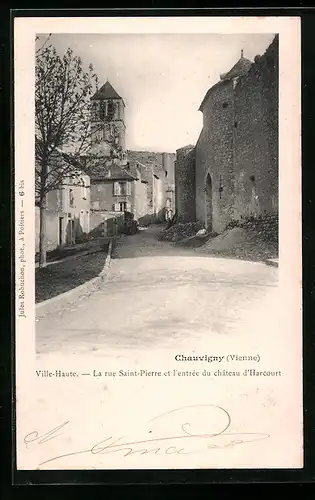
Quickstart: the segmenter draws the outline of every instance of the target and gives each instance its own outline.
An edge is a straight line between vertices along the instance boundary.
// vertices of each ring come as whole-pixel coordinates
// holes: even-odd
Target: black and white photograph
[[[94,19],[16,19],[15,80],[16,255],[17,383],[17,460],[19,469],[151,469],[298,468],[303,466],[300,240],[299,23],[297,18],[250,18],[168,19]],[[27,391],[31,385],[34,405],[29,413]]]

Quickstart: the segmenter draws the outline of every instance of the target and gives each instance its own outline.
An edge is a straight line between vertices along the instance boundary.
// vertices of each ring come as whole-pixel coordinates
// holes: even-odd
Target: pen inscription
[[[39,466],[57,461],[66,457],[86,454],[90,456],[111,454],[120,452],[124,458],[136,454],[140,456],[149,454],[156,455],[169,455],[173,454],[182,455],[194,454],[212,450],[234,447],[238,445],[266,439],[270,437],[268,433],[250,432],[230,432],[231,420],[229,412],[225,409],[216,405],[193,405],[174,409],[156,416],[148,422],[150,428],[148,432],[149,436],[138,439],[127,439],[123,436],[117,436],[110,435],[84,449],[71,451],[47,458]],[[31,444],[41,445],[62,435],[71,422],[66,421],[41,436],[36,430],[25,436],[24,442],[27,447]]]

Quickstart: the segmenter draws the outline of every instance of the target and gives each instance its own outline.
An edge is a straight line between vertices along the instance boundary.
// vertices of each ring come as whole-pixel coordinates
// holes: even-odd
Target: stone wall
[[[176,154],[168,153],[163,153],[162,161],[163,169],[165,173],[164,180],[165,201],[165,205],[174,213],[176,204],[175,199],[175,166]]]
[[[133,163],[139,162],[149,169],[154,174],[158,176],[161,185],[157,190],[154,184],[154,176],[148,177],[148,186],[147,190],[149,203],[152,209],[152,212],[156,212],[155,207],[165,207],[169,198],[173,208],[175,205],[175,162],[176,154],[174,153],[163,152],[137,151],[127,150],[127,156],[128,160]],[[162,200],[159,192],[163,193]]]
[[[163,153],[146,151],[137,151],[127,150],[127,156],[128,160],[134,163],[139,162],[145,165],[152,166],[152,167],[157,166],[158,168],[162,168],[163,166]]]
[[[120,200],[116,197],[113,196],[113,183],[112,179],[107,181],[91,181],[91,185],[90,189],[91,195],[91,209],[96,210],[113,211],[113,203],[121,201],[125,201],[125,196]]]
[[[110,212],[114,210],[114,205],[121,202],[126,202],[130,205],[129,209],[133,212],[134,206],[134,197],[135,181],[126,181],[130,183],[131,195],[126,195],[118,196],[114,195],[114,184],[115,180],[104,180],[98,181],[92,180],[90,189],[91,193],[91,210],[97,210],[106,211]]]
[[[47,252],[56,249],[59,245],[59,218],[62,218],[64,222],[62,229],[62,241],[65,242],[66,238],[67,214],[63,212],[54,211],[50,210],[45,210],[46,226],[46,242]],[[39,250],[40,223],[40,209],[36,205],[35,210],[35,252],[37,253]]]
[[[265,213],[277,213],[278,209],[278,40],[277,37],[267,50],[263,56],[257,58],[246,76],[240,79],[235,89],[235,147],[234,168],[236,180],[235,213],[236,219],[242,215]]]
[[[203,127],[196,146],[196,190],[195,195],[196,219],[209,228],[209,220],[212,218],[212,229],[216,232],[221,232],[231,220],[247,215],[270,214],[277,214],[278,208],[278,38],[276,37],[263,56],[256,57],[247,74],[235,80],[221,81],[211,89],[202,107],[203,115]],[[182,212],[182,217],[188,219],[187,191],[191,193],[189,176],[176,176],[177,206]],[[176,171],[185,170],[185,166],[180,166],[181,159],[177,157]],[[191,203],[189,219],[193,219],[194,211]],[[206,183],[206,178],[211,179],[211,195],[209,195],[210,182]],[[209,219],[209,208],[212,204],[212,215]],[[186,197],[186,203],[181,197]],[[208,201],[211,196],[211,205]]]
[[[139,180],[134,182],[134,201],[133,212],[136,221],[145,216],[148,215],[149,211],[147,192],[147,184],[142,182]]]
[[[188,222],[196,220],[196,210],[195,195],[196,191],[195,172],[195,151],[194,146],[187,146],[177,150],[175,166],[175,190],[176,210],[177,210],[180,222]]]
[[[207,219],[212,219],[212,230],[219,233],[232,216],[232,209],[234,196],[233,189],[233,132],[234,116],[233,81],[224,81],[215,86],[206,101],[203,110],[203,127],[196,146],[196,217],[203,225],[207,226]],[[207,213],[206,202],[206,178],[209,173],[212,186],[212,214]]]
[[[95,212],[91,211],[91,225],[90,238],[98,238],[106,236],[112,236],[120,232],[123,226],[124,220],[124,215],[119,213],[111,212]]]

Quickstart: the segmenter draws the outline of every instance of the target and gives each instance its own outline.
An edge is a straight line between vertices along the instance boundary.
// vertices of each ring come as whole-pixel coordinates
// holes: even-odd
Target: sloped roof
[[[252,62],[242,56],[241,57],[237,62],[231,69],[230,71],[224,74],[220,75],[221,80],[225,80],[224,81],[243,76],[248,72],[252,64]]]
[[[116,164],[106,165],[106,163],[101,163],[92,168],[90,173],[89,173],[91,181],[112,180],[127,180],[132,181],[136,179],[131,172],[126,171],[125,169],[120,166]]]
[[[91,100],[106,99],[122,99],[121,97],[116,91],[110,83],[111,82],[107,81],[106,82],[91,98]]]
[[[128,165],[129,166],[125,167],[126,171],[130,173],[133,177],[138,178],[138,173],[139,171],[141,177],[141,181],[146,182],[144,183],[149,183],[152,178],[152,170],[150,167],[138,162],[134,160],[130,160],[128,161]]]
[[[216,88],[222,84],[235,78],[238,78],[247,74],[249,70],[252,65],[251,61],[242,56],[233,67],[232,67],[230,71],[224,74],[220,75],[220,80],[208,90],[205,96],[200,105],[199,110],[202,111],[203,107],[209,96],[212,91]]]

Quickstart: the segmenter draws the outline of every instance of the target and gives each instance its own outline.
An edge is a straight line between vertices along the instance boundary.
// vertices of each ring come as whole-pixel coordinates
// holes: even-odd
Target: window
[[[114,182],[114,195],[117,196],[129,196],[131,193],[131,184],[130,182],[122,181],[116,181],[118,182]]]
[[[87,189],[86,184],[83,178],[81,178],[81,191],[82,199],[86,200],[87,198]]]
[[[102,136],[103,140],[107,141],[105,140],[107,140],[108,130],[107,126],[105,125],[103,128],[102,132],[103,138]]]
[[[118,202],[120,203],[115,203],[113,206],[115,212],[131,211],[131,204],[127,202]]]
[[[74,193],[72,189],[70,189],[69,192],[69,206],[72,207],[74,206]]]
[[[100,119],[101,121],[104,120],[107,115],[107,105],[106,101],[101,101],[100,106]]]
[[[107,114],[110,118],[111,117],[114,115],[115,107],[113,102],[111,101],[110,100],[107,104]]]
[[[225,101],[222,105],[222,106],[225,110],[228,106],[228,103],[226,102]]]
[[[63,209],[63,188],[62,187],[60,188],[59,189],[58,199],[59,203],[59,210],[62,211]]]

